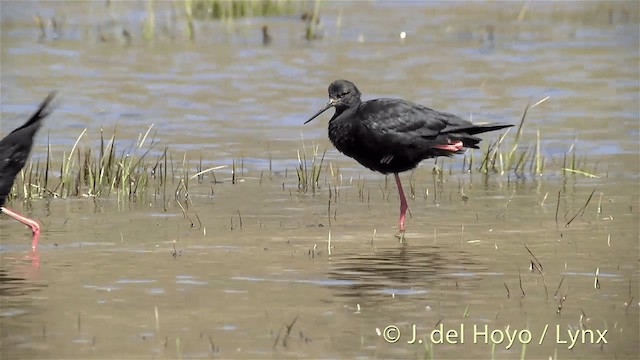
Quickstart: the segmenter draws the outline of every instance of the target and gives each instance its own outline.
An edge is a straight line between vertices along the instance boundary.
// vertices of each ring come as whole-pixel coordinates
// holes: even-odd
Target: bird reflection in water
[[[336,296],[347,297],[356,299],[361,303],[384,301],[390,299],[390,294],[400,294],[424,297],[428,293],[441,289],[454,289],[459,285],[467,288],[477,286],[481,273],[486,273],[487,269],[484,265],[473,260],[470,255],[463,251],[457,250],[448,250],[444,247],[434,246],[415,246],[405,245],[398,248],[377,248],[375,252],[367,254],[357,251],[353,253],[337,253],[332,257],[331,268],[328,274],[329,278],[338,281],[329,286],[336,291]]]

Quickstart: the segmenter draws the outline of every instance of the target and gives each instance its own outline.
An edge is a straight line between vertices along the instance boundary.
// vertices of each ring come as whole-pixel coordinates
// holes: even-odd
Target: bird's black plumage
[[[472,123],[452,114],[437,111],[422,105],[400,99],[382,98],[362,102],[360,98],[361,94],[354,84],[345,80],[336,80],[329,87],[330,102],[308,122],[330,107],[335,107],[335,113],[329,122],[329,139],[340,152],[354,159],[369,169],[386,174],[403,172],[415,168],[422,160],[439,156],[450,156],[466,148],[476,148],[481,139],[473,135],[513,126],[509,124],[489,124],[481,125]],[[462,145],[456,152],[446,146],[458,143]]]
[[[309,122],[331,107],[335,107],[335,112],[328,125],[328,137],[338,150],[368,168],[385,174],[394,173],[400,199],[400,210],[399,229],[403,232],[406,211],[408,207],[398,173],[413,169],[423,160],[439,156],[451,156],[462,151],[466,148],[476,148],[481,139],[474,135],[513,126],[509,124],[474,124],[452,114],[437,111],[415,103],[399,99],[383,98],[362,102],[360,92],[354,84],[346,80],[338,80],[331,83],[328,89],[330,101],[304,124]]]
[[[34,137],[42,124],[42,120],[51,113],[50,104],[55,94],[52,91],[43,101],[36,112],[21,126],[15,129],[0,141],[0,206],[3,206],[7,196],[9,194],[15,178],[18,173],[24,166],[30,154]]]

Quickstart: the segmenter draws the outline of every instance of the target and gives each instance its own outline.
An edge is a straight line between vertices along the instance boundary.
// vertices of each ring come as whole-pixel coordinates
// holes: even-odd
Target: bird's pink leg
[[[10,210],[4,207],[0,208],[1,212],[26,225],[30,227],[33,233],[32,240],[32,250],[36,250],[40,233],[40,226],[37,221],[31,219]]]
[[[405,227],[404,225],[405,221],[405,217],[408,206],[404,192],[402,186],[399,176],[396,172],[395,174],[394,174],[399,194],[400,200],[400,209],[399,228],[400,232],[404,232],[405,231]]]

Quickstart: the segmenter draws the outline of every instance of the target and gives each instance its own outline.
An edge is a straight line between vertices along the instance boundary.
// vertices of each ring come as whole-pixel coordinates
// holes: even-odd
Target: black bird
[[[37,221],[14,212],[4,207],[5,201],[13,185],[14,180],[18,172],[23,168],[30,153],[33,143],[33,139],[42,124],[42,120],[51,113],[50,104],[56,94],[52,91],[43,101],[36,112],[21,126],[14,130],[0,141],[0,212],[5,214],[30,227],[33,233],[32,240],[32,249],[36,250],[40,231],[40,227]]]
[[[405,215],[408,207],[398,173],[415,168],[422,160],[439,156],[449,156],[464,152],[463,148],[476,148],[481,139],[473,135],[514,126],[509,124],[474,124],[451,114],[437,111],[421,105],[400,99],[382,98],[362,102],[360,92],[352,82],[345,80],[336,80],[328,86],[329,102],[319,111],[303,124],[309,122],[331,107],[335,107],[335,113],[328,123],[328,137],[340,152],[354,159],[367,168],[385,174],[394,173],[400,199],[400,207],[399,230],[404,233]]]

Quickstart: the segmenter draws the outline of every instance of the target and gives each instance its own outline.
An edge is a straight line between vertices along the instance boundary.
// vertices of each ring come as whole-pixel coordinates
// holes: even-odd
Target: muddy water
[[[152,45],[140,39],[145,4],[38,2],[29,7],[5,1],[1,2],[1,134],[17,126],[50,89],[60,90],[60,105],[37,140],[33,156],[43,158],[48,136],[54,155],[68,151],[84,128],[88,130],[78,146],[95,147],[100,128],[118,127],[119,141],[127,147],[153,123],[163,147],[209,165],[244,163],[233,184],[229,169],[218,171],[217,182],[191,183],[187,217],[173,201],[166,206],[152,195],[143,203],[121,204],[115,198],[35,200],[28,206],[16,200],[7,205],[40,219],[44,226],[39,253],[28,253],[28,234],[22,226],[4,218],[0,223],[1,357],[8,358],[521,358],[637,358],[639,330],[638,126],[639,102],[638,3],[530,3],[525,10],[518,3],[322,3],[323,39],[309,44],[302,37],[304,26],[295,16],[220,23],[196,23],[196,44],[184,41],[179,29],[172,41],[169,3],[156,3],[158,38]],[[528,113],[522,146],[534,146],[538,128],[547,169],[543,176],[462,174],[462,160],[443,162],[444,177],[433,175],[431,161],[403,177],[407,191],[413,187],[405,244],[395,238],[398,206],[394,183],[335,152],[326,139],[326,116],[303,128],[300,124],[326,101],[326,85],[337,77],[354,80],[366,97],[399,96],[476,119],[517,122],[527,102],[551,97]],[[303,134],[305,147],[328,147],[327,162],[342,175],[334,178],[326,168],[317,192],[298,192],[295,168]],[[596,178],[561,174],[562,158],[573,142]],[[54,33],[48,21],[44,40],[32,20],[35,14],[65,24]],[[259,27],[268,23],[275,41],[268,47],[262,47]],[[117,35],[123,27],[133,34],[130,47]]]

